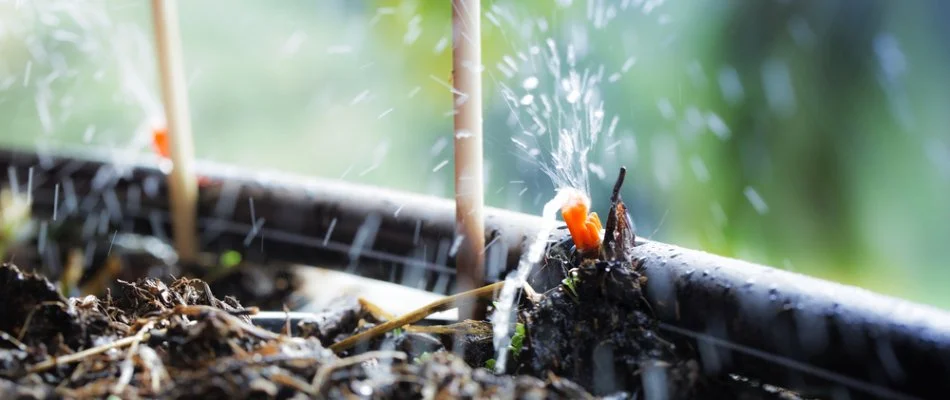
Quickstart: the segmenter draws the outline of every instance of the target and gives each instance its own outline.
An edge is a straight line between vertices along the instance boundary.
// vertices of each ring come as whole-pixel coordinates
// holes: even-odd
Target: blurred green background
[[[947,308],[950,247],[950,35],[948,3],[936,0],[907,2],[862,0],[806,1],[616,0],[484,1],[486,196],[489,205],[534,213],[553,195],[555,184],[541,169],[553,167],[551,153],[558,149],[570,155],[568,176],[588,176],[596,209],[605,212],[609,188],[620,164],[630,168],[625,193],[640,235],[856,285]],[[448,1],[244,0],[191,0],[179,2],[197,153],[199,158],[378,185],[447,197],[452,196],[452,123],[450,6]],[[0,9],[0,145],[53,150],[60,147],[108,148],[127,156],[149,151],[148,126],[160,113],[148,1],[1,0]],[[569,105],[565,112],[542,116],[550,127],[564,124],[578,144],[591,147],[585,163],[550,132],[532,131],[533,115],[544,109],[543,95]],[[583,78],[586,102],[567,104],[571,83]],[[551,39],[560,55],[552,57],[546,40]],[[604,125],[594,142],[590,127]],[[571,60],[580,79],[569,78]]]

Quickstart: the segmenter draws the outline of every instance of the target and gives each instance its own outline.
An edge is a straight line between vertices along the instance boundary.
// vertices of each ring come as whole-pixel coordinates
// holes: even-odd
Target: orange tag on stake
[[[168,136],[168,131],[166,125],[157,125],[152,132],[152,146],[154,151],[161,157],[165,159],[170,159],[170,146]],[[213,182],[210,178],[203,176],[198,176],[197,179],[199,187],[203,187],[211,185]]]
[[[164,158],[170,158],[170,151],[168,139],[168,133],[167,129],[164,125],[153,127],[152,138],[152,143],[154,151]]]

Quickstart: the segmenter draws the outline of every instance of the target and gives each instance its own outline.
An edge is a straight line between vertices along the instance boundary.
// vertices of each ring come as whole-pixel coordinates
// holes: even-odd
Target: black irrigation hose
[[[950,394],[950,315],[944,311],[797,274],[656,242],[642,241],[635,255],[644,261],[648,299],[667,333],[690,339],[697,346],[705,372],[733,372],[804,392],[879,398],[948,398]],[[214,182],[200,190],[200,212],[204,251],[244,250],[246,257],[260,261],[327,263],[367,276],[441,292],[449,291],[454,281],[453,259],[454,211],[451,201],[326,180],[304,180],[199,163],[199,172]],[[168,230],[163,173],[146,163],[115,168],[107,158],[54,156],[0,150],[0,166],[7,166],[6,183],[15,175],[21,190],[25,190],[32,167],[34,211],[40,218],[52,218],[55,198],[57,221],[76,219],[90,227],[86,235],[109,236],[114,229],[161,236]],[[538,217],[489,208],[486,227],[490,233],[488,281],[496,281],[518,259],[523,243],[540,226]]]
[[[202,251],[218,253],[228,250],[241,250],[247,260],[265,263],[275,261],[317,264],[339,268],[365,276],[446,293],[454,287],[454,205],[446,200],[329,180],[303,179],[263,172],[251,172],[217,164],[198,163],[199,172],[213,182],[199,190],[199,233]],[[32,153],[3,150],[0,154],[0,167],[7,167],[7,174],[0,173],[0,182],[9,182],[14,173],[21,190],[25,190],[32,169],[34,214],[53,223],[79,219],[83,226],[84,239],[107,238],[115,231],[153,235],[163,238],[171,231],[164,176],[150,157],[132,164],[112,164],[111,157],[37,155]],[[532,227],[533,216],[489,208],[486,214],[488,280],[496,281],[506,266],[516,262],[526,230]]]

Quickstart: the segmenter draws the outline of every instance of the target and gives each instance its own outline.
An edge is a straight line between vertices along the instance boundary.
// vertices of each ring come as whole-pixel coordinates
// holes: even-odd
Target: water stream
[[[542,222],[535,238],[529,245],[528,250],[520,259],[517,269],[508,274],[496,305],[496,310],[492,317],[494,337],[493,341],[496,352],[496,372],[503,373],[508,350],[511,340],[512,323],[511,319],[517,298],[517,294],[523,285],[532,268],[540,261],[545,252],[550,234],[558,226],[557,214],[561,207],[567,199],[569,191],[560,190],[553,199],[546,203],[542,211]]]

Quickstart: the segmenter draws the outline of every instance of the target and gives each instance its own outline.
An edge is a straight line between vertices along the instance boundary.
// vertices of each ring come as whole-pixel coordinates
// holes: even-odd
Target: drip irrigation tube
[[[802,275],[652,241],[641,241],[636,251],[648,277],[646,295],[665,332],[690,340],[698,349],[705,373],[735,373],[804,392],[855,398],[945,398],[950,395],[950,313],[941,310]],[[242,250],[247,258],[260,262],[290,262],[333,266],[365,276],[444,293],[452,290],[454,283],[454,207],[452,201],[327,180],[294,178],[286,175],[244,170],[199,162],[196,169],[207,181],[200,190],[198,212],[202,251]],[[165,237],[169,229],[164,175],[155,160],[140,157],[116,163],[114,157],[63,154],[57,155],[1,150],[0,163],[9,172],[0,176],[5,186],[15,179],[21,192],[31,182],[34,216],[55,225],[71,219],[91,228],[84,230],[86,236],[107,236],[118,230]],[[540,226],[539,217],[488,208],[486,212],[486,282],[497,281],[517,260],[525,241]]]

